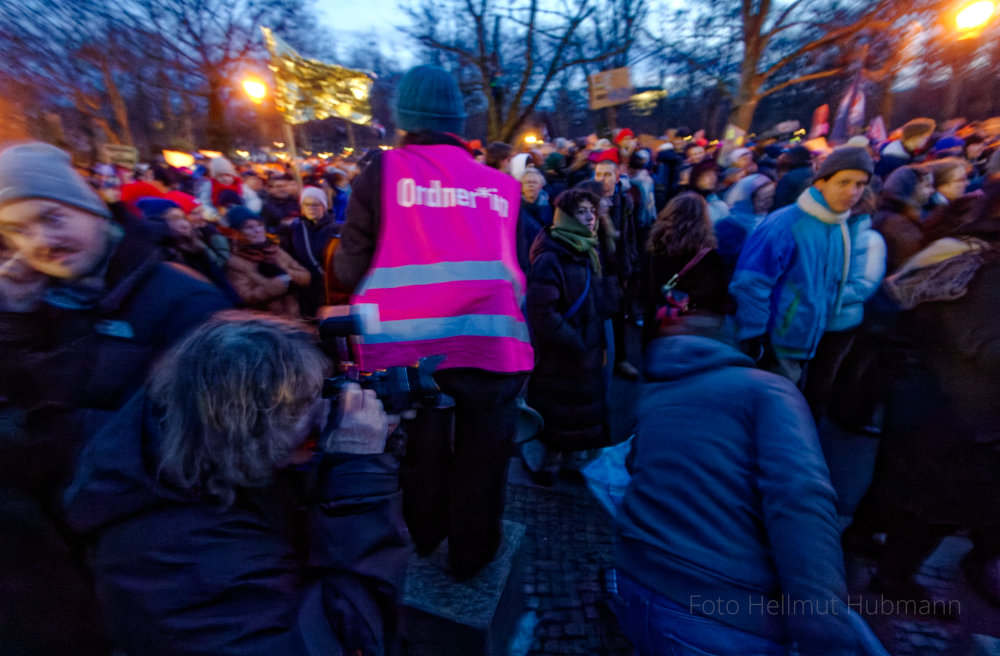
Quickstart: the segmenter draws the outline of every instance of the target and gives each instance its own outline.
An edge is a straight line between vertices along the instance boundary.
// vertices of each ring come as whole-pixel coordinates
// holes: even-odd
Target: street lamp
[[[976,35],[979,29],[983,27],[991,18],[995,9],[995,4],[990,0],[979,0],[964,7],[956,16],[956,25],[963,35],[959,38],[969,38]]]
[[[288,151],[284,156],[277,154],[278,158],[283,160],[288,159],[291,165],[292,170],[297,182],[301,185],[301,177],[298,168],[295,163],[297,156],[296,146],[293,132],[287,117],[282,121],[286,140],[289,146]],[[267,93],[267,86],[258,79],[251,77],[243,81],[243,89],[255,104],[260,105]],[[274,142],[277,147],[280,142]],[[278,147],[284,147],[284,142]],[[260,116],[258,112],[258,120],[260,120]]]
[[[243,82],[243,88],[252,101],[256,104],[260,104],[266,95],[267,91],[267,87],[260,81],[252,78],[249,78]]]
[[[947,89],[947,93],[943,109],[946,116],[952,117],[956,115],[962,94],[963,78],[962,69],[971,61],[978,46],[978,39],[983,29],[990,22],[996,6],[992,0],[974,0],[954,14],[955,25],[958,31],[957,38],[948,44],[947,49],[950,53],[952,74]]]

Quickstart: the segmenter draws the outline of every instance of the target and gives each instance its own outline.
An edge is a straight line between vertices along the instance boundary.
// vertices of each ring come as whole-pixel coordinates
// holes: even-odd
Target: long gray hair
[[[319,395],[327,360],[313,343],[313,337],[302,324],[252,312],[230,311],[217,314],[171,350],[155,369],[148,384],[149,397],[162,409],[159,474],[175,486],[195,494],[216,498],[227,506],[233,502],[236,488],[260,486],[271,480],[273,472],[297,447],[294,428]]]

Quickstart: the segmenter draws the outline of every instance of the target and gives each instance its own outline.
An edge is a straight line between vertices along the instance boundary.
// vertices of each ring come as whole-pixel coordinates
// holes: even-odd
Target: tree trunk
[[[231,137],[226,123],[225,104],[222,95],[224,81],[221,76],[213,72],[208,78],[209,87],[206,138],[208,147],[226,153],[231,145]]]
[[[106,60],[101,63],[102,76],[115,119],[119,126],[120,132],[120,143],[130,146],[134,145],[133,138],[131,132],[127,107],[125,102],[114,80],[109,66]]]
[[[729,123],[743,130],[748,132],[753,119],[758,102],[756,99],[742,99],[742,93],[729,115]]]
[[[617,106],[610,106],[605,108],[605,118],[608,128],[613,132],[618,128],[617,121]]]
[[[954,66],[947,84],[945,97],[943,105],[943,118],[947,120],[958,116],[958,106],[963,84],[963,75]]]
[[[179,129],[179,139],[183,141],[187,149],[194,150],[196,145],[193,122],[192,118],[195,114],[195,108],[190,95],[186,93],[181,96],[184,110],[183,114],[180,118],[181,123]]]
[[[490,143],[503,140],[503,135],[501,115],[501,109],[489,89],[487,89],[488,108],[487,109],[487,142]]]
[[[892,89],[896,77],[893,74],[884,84],[884,89],[879,108],[880,115],[887,126],[895,125],[892,115],[894,110],[895,102],[895,95]]]
[[[735,103],[730,113],[728,122],[743,130],[749,132],[758,102],[760,89],[764,81],[758,76],[758,70],[763,52],[764,45],[761,31],[766,14],[753,14],[745,19],[743,29],[744,57],[740,64],[740,81]]]

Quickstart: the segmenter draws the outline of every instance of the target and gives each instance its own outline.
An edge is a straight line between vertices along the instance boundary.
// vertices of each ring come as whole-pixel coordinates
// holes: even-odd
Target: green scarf
[[[588,253],[595,275],[601,276],[601,266],[599,256],[597,252],[598,239],[588,228],[575,218],[566,214],[557,208],[555,212],[553,226],[550,230],[551,237],[557,241],[580,253]]]

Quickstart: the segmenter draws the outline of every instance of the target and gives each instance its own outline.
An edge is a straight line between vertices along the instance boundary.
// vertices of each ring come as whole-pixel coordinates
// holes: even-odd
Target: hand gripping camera
[[[363,304],[354,306],[334,308],[328,316],[319,323],[321,346],[328,356],[335,362],[339,375],[324,380],[322,396],[333,400],[336,408],[340,393],[349,382],[358,383],[363,389],[373,389],[382,403],[386,413],[398,415],[411,410],[433,408],[448,408],[454,406],[454,400],[442,392],[433,378],[434,371],[444,359],[443,355],[424,358],[412,366],[403,366],[371,371],[364,371],[352,360],[349,337],[377,334],[379,330],[377,305]]]

